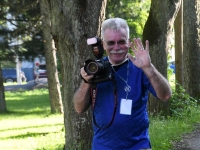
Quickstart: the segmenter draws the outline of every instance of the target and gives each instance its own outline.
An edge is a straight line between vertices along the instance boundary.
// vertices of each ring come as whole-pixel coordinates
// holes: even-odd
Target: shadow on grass
[[[57,123],[55,124],[43,124],[39,126],[39,125],[34,126],[30,126],[24,127],[15,128],[11,127],[13,128],[1,129],[0,132],[12,131],[13,129],[13,131],[17,130],[32,129],[38,129],[42,127],[42,128],[46,127],[50,127],[54,126],[52,127],[58,126],[62,126],[61,132],[62,131],[64,130],[64,126],[63,123]]]
[[[16,111],[12,111],[8,110],[5,112],[0,114],[0,116],[4,117],[7,116],[13,116],[18,117],[26,115],[44,115],[42,116],[47,117],[51,115],[50,110],[47,111],[46,109],[44,110],[39,110],[29,111],[23,110],[25,111],[21,110],[17,111],[16,109]]]
[[[64,122],[58,120],[54,121],[54,116],[51,119],[51,115],[55,115],[56,118],[58,116],[56,114],[51,114],[50,103],[49,97],[48,90],[43,90],[39,90],[19,92],[5,92],[6,94],[5,95],[7,111],[5,113],[1,113],[0,116],[0,120],[3,126],[4,122],[10,125],[6,129],[6,125],[1,129],[0,130],[3,136],[2,135],[1,139],[6,141],[10,139],[19,139],[19,144],[21,140],[22,139],[26,139],[30,137],[36,138],[42,137],[41,141],[45,138],[44,142],[47,139],[52,139],[56,137],[54,136],[63,136],[64,132]],[[52,149],[61,150],[62,150],[64,145],[60,144],[55,144]],[[41,147],[34,150],[47,150],[44,146],[39,146]],[[42,119],[45,119],[44,123],[43,123]],[[26,125],[26,121],[27,119],[28,123]],[[24,122],[20,122],[21,120]],[[48,119],[49,116],[49,121]],[[19,125],[18,124],[20,121]]]
[[[55,132],[27,132],[26,134],[22,134],[14,136],[10,136],[5,138],[1,138],[2,140],[7,139],[24,139],[30,137],[36,137],[45,136],[49,134],[61,133],[59,132],[61,131],[55,131],[57,132],[53,131]]]

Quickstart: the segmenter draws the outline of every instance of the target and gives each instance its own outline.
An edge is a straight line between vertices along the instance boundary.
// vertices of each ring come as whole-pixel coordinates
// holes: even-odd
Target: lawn
[[[46,89],[42,89],[38,90],[29,91],[21,92],[5,92],[7,108],[9,112],[0,115],[0,149],[3,150],[62,150],[65,142],[64,127],[63,115],[58,114],[50,115],[50,108],[48,90]],[[181,134],[191,132],[194,124],[200,123],[200,110],[198,106],[194,108],[190,109],[190,113],[188,115],[184,114],[184,116],[163,118],[161,116],[155,117],[150,116],[150,128],[149,130],[152,147],[153,150],[172,150],[172,143],[176,141],[181,139]]]
[[[58,114],[52,115],[50,113],[50,107],[49,103],[48,90],[43,89],[39,90],[30,91],[22,92],[5,92],[7,108],[8,112],[4,114],[0,114],[0,149],[5,150],[62,150],[65,140],[64,134],[63,115]]]

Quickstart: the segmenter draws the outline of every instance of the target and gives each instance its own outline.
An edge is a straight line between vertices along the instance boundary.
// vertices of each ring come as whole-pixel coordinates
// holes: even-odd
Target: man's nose
[[[121,48],[120,47],[118,43],[119,42],[115,42],[115,43],[113,48],[117,50]]]

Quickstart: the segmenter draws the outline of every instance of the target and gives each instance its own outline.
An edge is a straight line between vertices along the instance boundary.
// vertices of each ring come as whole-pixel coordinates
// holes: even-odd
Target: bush
[[[170,100],[170,113],[172,117],[185,117],[190,115],[191,113],[191,109],[195,107],[197,107],[197,103],[198,101],[194,98],[192,97],[188,94],[187,94],[185,90],[180,84],[176,83],[175,82],[177,90],[174,87],[173,92],[173,94],[171,99]]]

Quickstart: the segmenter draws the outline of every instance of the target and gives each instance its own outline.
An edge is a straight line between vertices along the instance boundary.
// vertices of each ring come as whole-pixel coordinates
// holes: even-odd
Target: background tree
[[[183,63],[184,75],[183,86],[190,95],[191,96],[197,99],[200,99],[200,66],[200,16],[200,1],[198,0],[194,0],[186,1],[188,0],[183,0],[183,11],[184,9],[183,16],[183,43],[183,59],[184,65]]]
[[[22,60],[23,58],[28,59],[36,57],[39,55],[44,55],[42,39],[41,28],[40,11],[38,2],[35,0],[34,1],[30,0],[25,0],[27,1],[21,0],[14,0],[12,1],[4,0],[4,5],[7,9],[6,15],[3,19],[8,22],[12,25],[12,27],[10,35],[10,42],[12,42],[19,41],[20,43],[21,44],[17,43],[18,49],[15,50],[15,54],[22,57],[18,57]]]
[[[5,58],[5,59],[10,60],[14,62],[15,60],[13,56],[13,55],[24,56],[18,58],[22,60],[23,58],[30,59],[30,55],[33,59],[33,57],[38,56],[38,54],[43,54],[42,39],[41,31],[40,14],[38,5],[36,1],[31,1],[15,0],[11,1],[7,0],[2,0],[0,3],[1,4],[0,17],[0,21],[3,22],[4,27],[4,29],[6,25],[7,30],[5,30],[6,34],[2,34],[4,30],[1,30],[1,39],[2,37],[5,39],[2,44],[3,46],[4,44],[4,49],[2,49],[2,54],[4,54]],[[8,58],[12,58],[13,59],[8,59]],[[5,48],[6,45],[6,50]]]
[[[7,111],[5,98],[4,89],[3,82],[2,71],[0,67],[0,113],[3,113]]]
[[[79,115],[75,112],[72,100],[74,93],[78,87],[81,80],[79,75],[80,73],[80,69],[83,65],[85,60],[89,58],[93,58],[90,48],[86,43],[87,38],[94,37],[92,36],[100,35],[100,26],[105,17],[106,0],[86,0],[82,1],[76,0],[59,0],[61,1],[53,0],[46,0],[46,4],[50,5],[51,19],[51,24],[52,22],[51,31],[52,35],[55,42],[56,48],[59,54],[59,59],[61,64],[62,84],[62,96],[64,108],[65,137],[66,141],[66,145],[65,149],[85,149],[87,150],[91,148],[92,131],[91,128],[91,116],[89,112]]]
[[[181,85],[182,85],[183,81],[183,0],[181,0],[181,2],[179,10],[176,18],[174,23],[175,35],[175,63],[176,69],[175,78],[177,82]]]
[[[5,18],[7,10],[6,6],[5,8],[4,5],[4,1],[1,1],[0,4],[0,113],[3,113],[7,111],[5,98],[4,89],[3,81],[2,70],[2,61],[5,60],[9,60],[7,59],[13,60],[14,52],[9,50],[9,40],[10,34],[8,33],[12,32],[8,29],[7,24],[7,23],[4,18]]]
[[[51,112],[54,113],[63,113],[62,96],[61,98],[60,82],[58,76],[57,64],[57,60],[55,44],[52,37],[50,33],[51,29],[51,16],[50,9],[49,5],[46,0],[40,0],[40,7],[42,18],[42,23],[43,37],[44,51],[45,49],[46,64],[48,80],[48,85],[50,100]]]
[[[20,41],[24,41],[19,45],[18,43],[13,50],[16,56],[17,54],[21,60],[25,60],[24,59],[33,61],[33,58],[38,57],[44,56],[44,51],[46,58],[46,63],[48,78],[49,82],[48,83],[50,99],[51,112],[54,113],[58,112],[62,114],[62,105],[61,101],[60,84],[58,78],[57,68],[56,61],[57,62],[55,49],[52,48],[52,38],[51,38],[48,24],[49,22],[49,16],[44,13],[44,9],[42,15],[47,15],[43,17],[43,26],[42,27],[40,9],[39,4],[37,0],[12,0],[14,1],[3,0],[1,2],[2,10],[4,10],[0,15],[0,19],[5,22],[9,22],[13,27],[12,32],[11,30],[9,34],[10,39],[6,41],[12,42],[13,40],[20,39]],[[12,51],[10,47],[8,47],[8,51]],[[48,19],[47,22],[44,19]],[[6,60],[8,57],[8,53],[7,55]],[[44,30],[42,33],[42,28]],[[45,38],[45,42],[43,42]],[[6,54],[5,52],[2,53]],[[5,41],[4,44],[5,46]]]
[[[170,45],[170,41],[169,39],[177,12],[180,4],[180,0],[167,0],[163,1],[157,0],[152,0],[151,3],[150,11],[149,16],[144,28],[143,37],[143,43],[145,40],[149,40],[150,46],[150,52],[151,60],[153,64],[158,70],[158,71],[166,77],[167,77],[167,53]],[[150,113],[157,114],[161,112],[162,111],[164,115],[170,114],[169,113],[169,102],[164,102],[160,101],[156,98],[154,98],[151,94],[149,102],[149,109]]]

